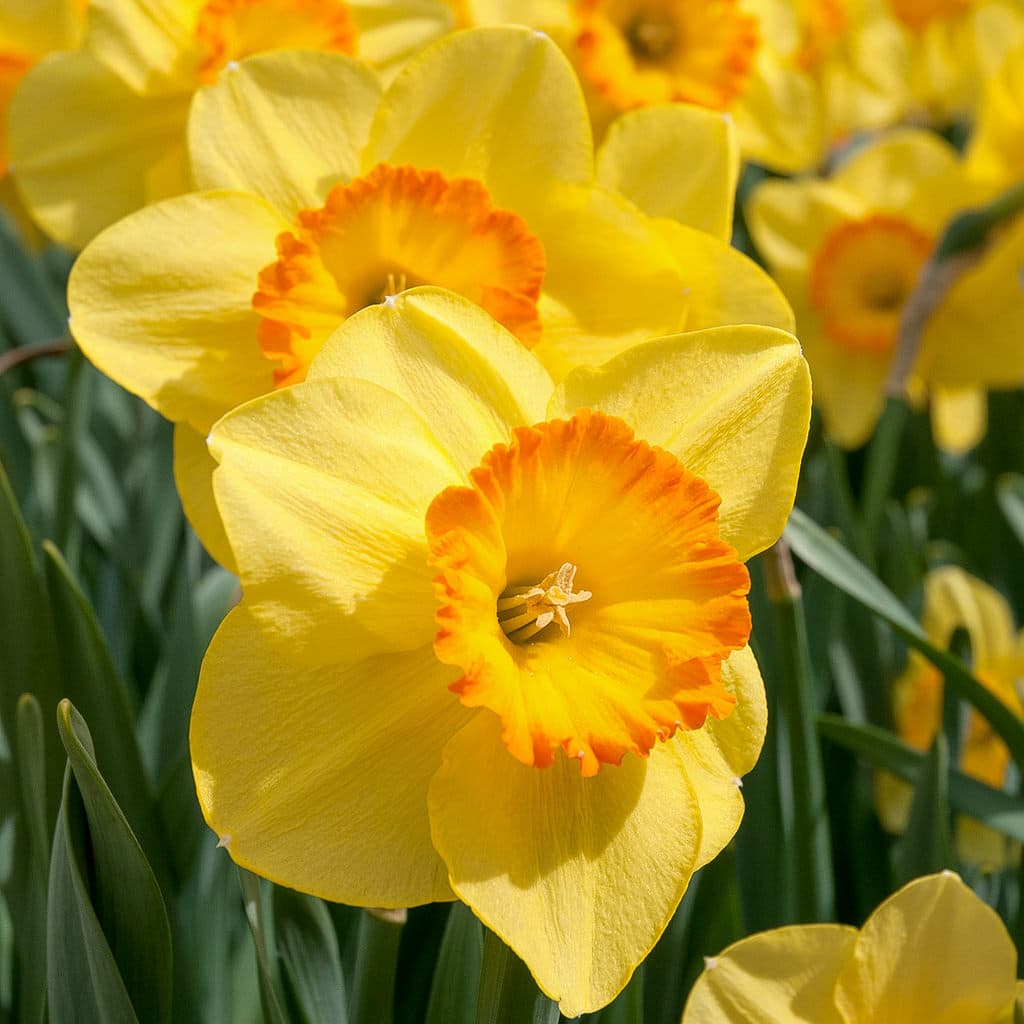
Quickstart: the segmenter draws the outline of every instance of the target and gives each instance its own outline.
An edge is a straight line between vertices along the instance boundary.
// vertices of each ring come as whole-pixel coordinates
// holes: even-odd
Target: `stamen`
[[[565,609],[568,605],[584,602],[592,597],[592,593],[584,590],[573,591],[577,566],[566,561],[556,572],[549,573],[537,586],[510,588],[498,599],[496,606],[499,622],[505,634],[515,642],[521,643],[531,639],[553,622],[557,622],[562,635],[568,637],[572,629]]]
[[[390,272],[387,274],[385,286],[381,294],[380,301],[383,302],[399,294],[404,291],[409,287],[406,273],[402,272],[396,273]]]

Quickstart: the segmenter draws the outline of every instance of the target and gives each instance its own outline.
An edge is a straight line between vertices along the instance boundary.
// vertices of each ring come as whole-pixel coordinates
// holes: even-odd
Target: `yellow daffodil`
[[[577,368],[557,388],[535,357],[480,308],[454,293],[421,287],[354,314],[329,340],[302,383],[255,400],[220,420],[211,433],[216,492],[240,572],[244,601],[225,619],[206,656],[192,717],[191,748],[198,793],[207,820],[236,862],[285,885],[355,905],[393,907],[460,898],[524,959],[541,987],[571,1016],[610,1002],[663,931],[695,871],[726,845],[743,815],[740,778],[755,762],[765,730],[765,693],[749,646],[745,560],[777,538],[791,507],[809,415],[809,379],[798,345],[789,333],[753,326],[724,327],[641,343],[598,368]]]
[[[8,177],[9,163],[7,140],[8,112],[15,92],[26,74],[48,53],[74,46],[80,34],[85,3],[78,0],[0,0],[0,197],[21,221],[21,212],[15,204],[15,196]]]
[[[621,111],[679,100],[732,114],[744,155],[780,171],[797,171],[820,163],[830,142],[852,130],[890,124],[906,106],[899,59],[900,33],[890,19],[873,16],[863,0],[566,0],[463,0],[462,6],[474,23],[521,22],[550,32],[570,56],[582,79],[598,132]]]
[[[1017,950],[1001,918],[951,871],[915,879],[881,904],[859,930],[847,926],[818,924],[785,927],[749,936],[717,955],[709,958],[689,997],[681,1024],[926,1024],[1012,1024],[1020,983],[1016,982]]]
[[[1024,179],[1024,43],[1020,44],[1005,59],[998,73],[986,78],[976,128],[968,150],[967,165],[970,173],[995,191],[1005,189]]]
[[[1024,634],[1015,633],[1010,606],[998,591],[955,566],[947,566],[930,572],[925,579],[923,625],[930,640],[939,647],[949,646],[957,629],[965,629],[969,637],[974,674],[1014,713],[1024,718],[1020,681],[1024,678]],[[943,679],[940,671],[915,652],[911,652],[907,669],[894,684],[895,723],[902,740],[921,751],[929,749],[943,721]],[[982,716],[971,711],[960,755],[959,770],[995,788],[1003,788],[1010,763],[1010,753]],[[991,867],[1006,862],[1009,843],[1002,835],[969,820],[962,820],[957,831],[958,853],[964,861]],[[892,832],[902,832],[906,825],[912,793],[909,787],[888,775],[880,775],[876,795],[882,823]]]
[[[300,48],[352,54],[383,70],[392,67],[451,26],[451,11],[438,0],[90,0],[87,26],[81,49],[51,56],[26,76],[10,113],[10,148],[16,167],[16,182],[31,213],[47,233],[62,243],[79,249],[106,225],[158,199],[187,191],[190,186],[186,148],[186,126],[192,98],[247,56],[269,50]]]
[[[972,193],[953,147],[925,131],[903,130],[858,151],[827,180],[769,181],[755,190],[748,207],[748,224],[755,242],[792,305],[815,383],[815,397],[828,432],[844,447],[856,447],[868,440],[884,404],[883,386],[894,355],[901,316],[920,273],[947,221],[971,201]],[[1024,294],[1018,280],[1024,256],[1024,219],[1017,219],[949,288],[924,326],[914,371],[915,383],[926,388],[931,398],[933,432],[939,446],[956,453],[970,448],[984,435],[986,424],[985,388],[1016,387],[1024,374],[1024,347],[1020,341],[1020,325],[1024,320]]]
[[[901,46],[892,56],[909,93],[911,109],[937,122],[946,122],[973,112],[978,102],[982,84],[993,75],[1013,47],[1024,40],[1024,4],[1019,0],[882,0],[901,35]]]
[[[211,552],[228,558],[209,488],[211,465],[201,442],[218,416],[251,397],[300,380],[328,334],[351,313],[411,285],[444,286],[475,300],[536,353],[557,377],[580,363],[600,363],[632,343],[675,331],[746,322],[792,328],[791,312],[770,277],[727,244],[737,167],[726,124],[705,112],[674,107],[635,114],[612,131],[595,164],[586,110],[571,68],[550,40],[523,28],[475,29],[447,36],[410,63],[383,94],[368,70],[342,55],[279,53],[253,57],[196,98],[191,125],[191,160],[201,193],[170,199],[139,212],[102,233],[81,255],[68,286],[74,336],[89,357],[105,372],[178,424],[176,470],[186,509]]]

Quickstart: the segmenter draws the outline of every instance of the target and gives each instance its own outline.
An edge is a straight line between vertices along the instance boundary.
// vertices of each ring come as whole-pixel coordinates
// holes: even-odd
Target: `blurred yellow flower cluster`
[[[242,595],[208,649],[191,718],[191,760],[205,820],[236,863],[285,886],[359,906],[393,908],[460,899],[524,960],[540,987],[571,1017],[609,1004],[660,938],[695,873],[726,848],[743,818],[742,776],[755,766],[767,728],[767,698],[752,648],[747,561],[778,541],[793,506],[811,415],[811,376],[824,434],[849,449],[869,442],[888,396],[929,402],[937,444],[960,455],[985,436],[988,389],[1016,387],[1024,376],[1024,216],[1024,5],[1016,0],[460,0],[93,0],[81,6],[0,1],[0,155],[38,229],[79,253],[67,288],[71,336],[94,366],[174,423],[174,473],[185,511],[209,554],[239,577]],[[859,934],[839,925],[743,940],[698,980],[686,1021],[889,1021],[909,985],[916,1020],[998,1021],[1013,993],[1013,966],[991,918],[957,881],[943,877],[911,885],[881,907]],[[904,962],[890,917],[938,929],[957,906],[983,929],[992,948],[976,1017],[931,1007],[937,996]],[[926,748],[941,718],[938,685],[915,660],[897,688],[897,726],[911,746]],[[977,672],[1018,712],[1017,649],[1006,629],[990,652],[977,640]],[[1009,755],[985,743],[981,725],[964,750],[963,769],[1001,787]],[[940,646],[974,619],[942,611],[938,575],[926,591],[925,628]],[[946,254],[951,222],[976,206],[988,229]],[[819,1009],[765,1016],[764,1006],[806,997]]]

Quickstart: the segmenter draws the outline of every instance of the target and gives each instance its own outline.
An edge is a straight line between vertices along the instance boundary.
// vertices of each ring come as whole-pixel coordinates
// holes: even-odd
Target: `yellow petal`
[[[808,428],[810,408],[810,379],[796,339],[784,332],[747,325],[712,329],[663,339],[636,346],[597,369],[583,368],[572,373],[555,392],[548,416],[566,415],[578,408],[591,407],[623,418],[640,437],[671,452],[690,470],[706,480],[721,497],[719,532],[745,560],[773,543],[781,533],[793,504],[798,471]]]
[[[513,427],[543,421],[553,385],[542,367],[521,343],[472,302],[453,293],[433,288],[417,288],[401,293],[383,305],[368,308],[354,315],[333,335],[311,366],[308,378],[357,377],[377,384],[402,398],[418,413],[456,464],[467,474],[493,445],[508,441]]]
[[[660,743],[646,760],[627,755],[621,766],[609,768],[590,778],[582,778],[575,762],[560,756],[549,769],[530,768],[512,757],[502,743],[498,717],[482,712],[448,743],[428,796],[434,845],[447,865],[452,887],[480,918],[522,957],[540,986],[569,1017],[604,1006],[619,992],[667,925],[694,871],[701,833],[699,806],[677,747]]]
[[[582,92],[567,60],[548,37],[522,28],[499,27],[470,30],[445,37],[408,64],[388,89],[373,127],[370,145],[362,158],[364,171],[381,161],[436,169],[449,177],[471,177],[484,181],[496,205],[528,216],[544,188],[554,181],[588,182],[592,176],[592,141]]]
[[[275,259],[275,235],[287,226],[263,200],[239,193],[209,193],[178,197],[137,212],[99,236],[77,261],[68,285],[72,332],[87,356],[114,380],[139,395],[172,421],[186,421],[203,435],[220,415],[242,402],[273,387],[272,367],[257,343],[257,316],[250,305],[259,270]]]
[[[859,150],[832,175],[831,183],[864,201],[871,209],[892,211],[935,232],[965,199],[960,189],[961,180],[956,149],[933,133],[916,129],[902,129],[891,133],[880,140]]]
[[[689,301],[685,326],[688,331],[732,324],[759,324],[792,332],[796,328],[793,312],[778,286],[766,272],[747,256],[711,235],[674,222],[660,221],[659,230],[676,256],[687,288]]]
[[[1002,659],[1012,657],[1016,640],[1011,609],[1005,598],[994,588],[956,566],[944,566],[929,573],[925,580],[925,597],[922,623],[929,638],[940,647],[948,646],[957,628],[966,628],[970,639],[972,660],[978,666],[989,665]]]
[[[301,209],[319,207],[333,184],[355,177],[359,170],[359,153],[365,144],[381,90],[372,72],[364,65],[343,55],[302,51],[275,51],[250,58],[223,72],[216,84],[197,93],[189,121],[189,141],[195,182],[200,189],[226,188],[256,193],[290,219]]]
[[[682,1024],[845,1024],[832,999],[835,980],[851,953],[857,934],[856,930],[847,926],[824,924],[786,927],[760,933],[741,940],[717,955],[706,958],[704,971],[696,981],[686,1004]],[[848,1018],[860,1022],[862,1018]]]
[[[758,758],[765,736],[767,721],[767,708],[764,685],[754,655],[748,646],[732,653],[722,666],[722,682],[736,698],[736,705],[727,717],[720,719],[709,716],[701,730],[678,731],[673,741],[678,746],[700,806],[703,827],[697,866],[703,866],[719,854],[736,833],[743,816],[744,804],[741,792],[741,777],[752,769]]]
[[[177,423],[174,430],[174,471],[175,481],[185,514],[207,552],[221,565],[231,571],[237,573],[234,557],[214,497],[212,477],[217,464],[209,452],[205,436],[186,424]]]
[[[87,45],[90,51],[137,94],[190,90],[196,80],[196,64],[200,55],[190,21],[194,19],[202,0],[90,0]]]
[[[393,0],[384,4],[377,0],[347,0],[358,32],[358,57],[378,69],[386,72],[404,62],[436,38],[451,30],[454,19],[451,6],[441,0]]]
[[[239,568],[244,592],[267,633],[289,643],[296,657],[353,660],[384,650],[406,650],[430,643],[436,631],[434,612],[436,607],[426,555],[424,516],[431,499],[444,487],[464,480],[417,414],[400,399],[373,384],[353,379],[309,381],[255,400],[218,422],[209,443],[219,466],[214,478],[215,494]]]
[[[739,169],[739,152],[732,120],[724,115],[694,106],[675,104],[645,108],[624,114],[612,124],[597,154],[597,180],[608,188],[622,193],[650,216],[670,218],[728,241],[732,231],[733,205]]]
[[[560,189],[548,208],[535,214],[530,224],[544,244],[547,261],[544,288],[539,305],[543,329],[541,340],[532,350],[557,381],[577,365],[599,365],[632,344],[682,329],[688,304],[687,283],[657,221],[647,218],[621,197],[602,189]]]
[[[987,395],[984,390],[968,388],[962,389],[946,389],[936,388],[930,394],[930,409],[932,433],[936,443],[942,450],[955,455],[964,454],[977,445],[984,437],[987,429]]]
[[[851,957],[841,972],[836,987],[836,1002],[848,1020],[896,1021],[901,1020],[927,1021],[931,1024],[959,1024],[994,1020],[1014,998],[1017,952],[1000,918],[951,872],[916,879],[887,900],[867,919],[858,937]]]
[[[782,173],[790,173],[809,169],[819,162],[825,141],[823,111],[815,83],[809,75],[794,68],[766,47],[762,47],[746,92],[734,106],[732,112],[735,120],[740,148],[745,157]]]
[[[60,243],[79,249],[106,226],[147,203],[186,189],[188,181],[183,137],[189,97],[176,94],[151,98],[134,93],[115,75],[86,52],[78,51],[51,55],[25,76],[12,104],[9,117],[9,151],[22,197],[42,228]]]
[[[1024,290],[1021,286],[1021,269],[1024,264],[1024,218],[1019,217],[1001,235],[997,235],[979,262],[956,282],[942,300],[924,329],[919,357],[915,370],[931,385],[951,388],[986,386],[996,388],[1016,388],[1024,374],[1024,346],[1020,341],[1020,325],[1024,320]]]
[[[444,866],[432,847],[427,810],[427,784],[440,762],[442,746],[470,715],[445,688],[453,673],[435,660],[429,647],[400,654],[384,653],[366,661],[298,666],[287,650],[269,643],[245,604],[231,612],[215,636],[205,658],[192,715],[190,745],[197,790],[204,816],[237,863],[280,884],[353,905],[399,907],[452,898]]]
[[[756,188],[746,206],[746,220],[755,245],[772,269],[807,270],[824,239],[835,227],[849,219],[861,217],[867,210],[866,203],[826,182],[814,180],[792,182],[769,180]]]

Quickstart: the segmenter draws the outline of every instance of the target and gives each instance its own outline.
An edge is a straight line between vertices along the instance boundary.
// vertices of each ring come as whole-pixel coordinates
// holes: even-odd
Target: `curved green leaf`
[[[282,977],[296,1012],[296,1019],[306,1024],[347,1024],[347,1015],[345,989],[337,937],[327,909],[321,900],[280,886],[273,886],[274,923],[278,952],[283,968]]]
[[[1024,725],[1006,706],[972,675],[960,660],[933,645],[910,613],[887,587],[838,541],[797,508],[794,508],[783,536],[800,559],[842,591],[884,620],[912,647],[916,649],[943,673],[947,685],[977,710],[1006,744],[1019,768],[1024,769]]]
[[[464,903],[456,902],[451,906],[434,975],[427,1015],[426,1024],[473,1024],[476,1012],[483,947],[483,926]]]
[[[63,800],[55,836],[50,876],[48,919],[48,989],[51,1018],[56,1024],[66,1021],[126,1022],[135,1020],[162,1024],[171,1018],[171,931],[159,886],[127,821],[97,767],[92,740],[84,720],[66,699],[58,709],[58,729],[68,757]]]

